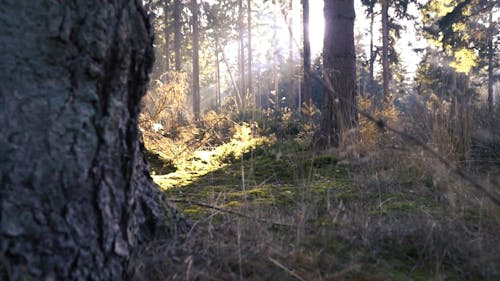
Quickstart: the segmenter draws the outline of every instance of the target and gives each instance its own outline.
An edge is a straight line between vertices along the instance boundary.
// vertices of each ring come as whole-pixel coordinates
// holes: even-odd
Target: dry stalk
[[[470,176],[460,168],[454,165],[431,147],[425,143],[414,136],[397,129],[387,124],[384,120],[376,118],[369,113],[365,111],[357,109],[359,113],[370,121],[375,123],[380,130],[387,130],[396,134],[412,142],[418,146],[422,148],[432,156],[439,160],[449,171],[451,171],[470,184],[476,189],[484,194],[494,203],[500,207],[500,199],[491,191],[485,186]],[[327,89],[332,93],[333,91],[332,87],[328,84],[324,80],[317,77],[313,77],[316,79]],[[353,107],[358,107],[356,105],[351,103],[347,100],[345,100],[349,105]],[[344,99],[343,97],[339,97],[340,99]]]
[[[282,269],[290,275],[297,279],[298,280],[302,281],[306,281],[305,279],[300,276],[292,270],[286,267],[278,261],[270,257],[267,258],[275,265]]]

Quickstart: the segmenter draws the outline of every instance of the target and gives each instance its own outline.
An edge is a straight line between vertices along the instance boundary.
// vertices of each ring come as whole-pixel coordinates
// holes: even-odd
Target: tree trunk
[[[302,0],[303,12],[303,72],[304,70],[303,77],[304,81],[303,84],[303,88],[301,91],[302,95],[302,99],[301,99],[303,103],[306,107],[310,107],[312,105],[311,82],[311,51],[309,33],[309,0]]]
[[[191,0],[192,15],[193,35],[193,79],[192,83],[193,83],[192,89],[193,95],[193,112],[195,121],[200,119],[200,94],[199,71],[199,38],[198,7],[197,0]]]
[[[239,89],[240,97],[239,95],[240,106],[240,110],[243,115],[246,109],[246,96],[245,73],[245,63],[244,40],[244,28],[245,30],[243,18],[244,17],[243,12],[243,0],[238,0],[238,19],[239,47],[238,49],[239,53],[238,57],[239,69]]]
[[[252,0],[247,0],[247,33],[248,43],[247,50],[248,48],[247,55],[248,64],[247,83],[248,93],[249,97],[253,97],[254,101],[254,106],[256,107],[255,95],[253,93],[253,84],[252,63],[252,30],[252,19],[251,10],[252,6],[251,4]]]
[[[494,56],[493,39],[495,35],[494,23],[492,19],[493,13],[493,11],[490,11],[489,18],[488,42],[488,104],[489,112],[492,113],[494,109],[494,95],[493,91],[494,79]]]
[[[216,91],[216,99],[217,111],[220,112],[221,108],[221,92],[220,65],[220,60],[219,56],[220,52],[220,44],[217,35],[215,39],[216,43]]]
[[[294,45],[293,42],[294,38],[293,33],[293,0],[289,0],[288,11],[288,19],[289,43],[289,55],[288,62],[290,74],[289,96],[289,106],[291,110],[295,110],[297,108],[295,98],[296,98],[295,93],[295,68],[293,54],[293,49]]]
[[[358,125],[358,119],[356,95],[356,73],[354,39],[354,23],[355,17],[354,4],[354,0],[324,0],[325,31],[323,55],[324,77],[325,81],[324,100],[324,105],[322,115],[321,130],[322,138],[319,144],[322,146],[338,146],[342,147],[355,139],[349,136],[355,136]]]
[[[273,67],[272,67],[274,87],[275,101],[274,109],[277,113],[280,109],[279,81],[278,62],[278,50],[277,46],[278,42],[277,27],[277,21],[278,7],[279,3],[273,2],[275,6],[274,8],[273,19],[273,35],[272,39],[273,51]]]
[[[165,0],[164,3],[163,7],[164,19],[164,23],[165,43],[165,71],[168,72],[170,71],[170,31],[169,10],[169,1]]]
[[[161,202],[160,194],[152,182],[143,156],[137,124],[140,100],[144,93],[153,61],[152,36],[150,24],[138,1],[69,1],[52,2],[49,6],[46,2],[4,1],[0,10],[0,128],[0,261],[0,280],[122,280],[126,278],[129,258],[139,245],[162,233],[170,238],[177,230],[175,212]]]
[[[173,18],[174,24],[174,40],[175,62],[175,70],[178,72],[182,70],[181,46],[181,42],[182,38],[181,29],[182,25],[181,20],[181,0],[174,0]]]
[[[389,57],[389,33],[388,18],[389,0],[382,0],[382,6],[381,10],[382,20],[382,60],[383,82],[383,98],[384,104],[390,100],[390,92],[389,94],[390,86],[390,80]]]
[[[374,96],[375,94],[375,88],[374,69],[374,64],[376,59],[376,55],[374,47],[374,31],[373,33],[375,15],[374,10],[375,1],[373,1],[370,5],[369,9],[370,19],[370,51],[369,72],[369,96]]]

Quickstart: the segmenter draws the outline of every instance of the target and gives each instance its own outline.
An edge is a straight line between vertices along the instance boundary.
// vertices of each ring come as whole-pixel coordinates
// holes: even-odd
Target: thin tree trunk
[[[178,72],[182,70],[181,44],[182,38],[181,29],[182,25],[181,20],[181,0],[174,0],[173,18],[174,24],[174,40],[175,62],[175,70]]]
[[[169,8],[169,1],[165,0],[163,5],[164,21],[165,42],[165,70],[166,72],[170,71],[170,29]]]
[[[253,88],[253,84],[252,63],[252,59],[253,61],[252,54],[252,15],[251,11],[252,5],[252,0],[247,0],[247,32],[248,44],[247,49],[248,47],[247,56],[248,64],[247,83],[248,93],[249,97],[253,97],[254,101],[254,105],[256,108],[256,101]]]
[[[383,99],[384,103],[389,102],[390,98],[390,80],[389,57],[389,33],[388,18],[389,0],[382,0],[382,8],[381,12],[382,18],[382,60],[383,82]]]
[[[245,73],[245,55],[244,48],[245,50],[244,43],[244,22],[243,0],[238,0],[238,22],[239,42],[239,46],[238,50],[239,52],[238,59],[239,65],[239,69],[240,91],[239,89],[240,95],[240,100],[241,104],[240,105],[241,113],[245,114],[246,106],[246,96]]]
[[[354,39],[354,21],[355,17],[354,4],[354,0],[325,0],[324,4],[325,26],[325,33],[323,54],[324,76],[326,86],[324,92],[324,105],[322,114],[321,131],[323,139],[319,141],[321,146],[338,146],[342,148],[351,143],[357,139],[358,117],[356,95],[356,73]]]
[[[279,111],[280,109],[279,88],[279,83],[278,62],[278,55],[277,42],[278,44],[277,35],[277,9],[278,3],[274,2],[275,6],[274,14],[273,35],[272,41],[273,41],[273,74],[274,87],[275,99],[275,111]]]
[[[311,81],[311,51],[309,33],[309,0],[302,0],[303,10],[303,80],[304,80],[303,84],[303,88],[301,92],[302,94],[302,103],[307,107],[312,106]]]
[[[131,255],[142,244],[161,234],[167,239],[172,238],[177,228],[173,209],[166,208],[149,175],[142,151],[137,123],[140,100],[145,91],[153,61],[152,36],[151,26],[139,1],[88,1],[78,6],[75,1],[57,1],[48,9],[45,2],[32,1],[29,6],[23,1],[11,1],[5,9],[0,9],[0,34],[9,36],[0,46],[0,162],[0,245],[0,280],[126,280]]]
[[[374,48],[374,31],[373,33],[374,26],[374,21],[375,17],[374,8],[375,3],[373,2],[370,7],[370,38],[370,51],[369,72],[369,91],[371,96],[374,96],[375,87],[374,70],[374,65],[376,58],[376,54]]]
[[[219,39],[220,38],[216,37],[216,81],[216,97],[217,111],[220,112],[221,106],[221,88],[220,69],[220,64],[219,53],[220,53],[219,49],[220,49]]]
[[[240,107],[239,106],[241,105],[241,101],[239,101],[241,95],[239,91],[239,86],[235,80],[231,72],[231,69],[229,64],[226,58],[225,53],[223,49],[221,49],[222,59],[226,67],[228,74],[230,78],[231,83],[236,93],[236,106]],[[240,110],[241,110],[241,108],[237,108]]]
[[[493,11],[490,11],[489,18],[488,42],[488,104],[489,112],[492,113],[494,109],[494,95],[493,91],[494,79],[494,55],[493,40],[495,32],[494,31],[494,24],[492,19],[493,13]]]
[[[293,40],[294,40],[293,33],[293,0],[289,0],[288,15],[288,20],[289,42],[289,55],[288,62],[290,73],[289,102],[290,109],[293,110],[297,108],[296,106],[295,95],[295,68],[293,54],[293,45],[294,47]]]
[[[192,64],[193,70],[193,83],[192,87],[193,99],[193,110],[194,118],[196,121],[200,119],[200,96],[199,67],[199,33],[198,10],[198,5],[197,0],[191,0],[192,17],[193,39],[193,66]]]

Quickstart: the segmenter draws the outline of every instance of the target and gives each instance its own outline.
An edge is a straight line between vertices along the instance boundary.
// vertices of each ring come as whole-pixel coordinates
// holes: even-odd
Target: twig
[[[268,220],[260,218],[253,217],[239,212],[228,209],[226,209],[216,206],[200,202],[188,200],[180,199],[169,198],[168,201],[175,203],[183,203],[191,205],[194,205],[206,208],[212,209],[230,214],[246,218],[259,222],[276,226],[291,228],[295,228],[298,226],[291,224],[286,224]]]
[[[306,280],[294,272],[293,270],[289,269],[282,264],[278,261],[270,257],[267,258],[274,264],[285,271],[286,272],[297,279],[298,280],[302,281],[306,281]]]

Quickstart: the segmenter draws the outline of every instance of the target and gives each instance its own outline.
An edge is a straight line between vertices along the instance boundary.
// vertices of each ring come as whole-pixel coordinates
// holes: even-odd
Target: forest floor
[[[498,239],[500,215],[499,208],[481,197],[467,195],[465,184],[448,173],[440,171],[439,177],[416,164],[406,155],[407,163],[403,163],[397,152],[380,152],[364,158],[348,159],[333,151],[312,151],[308,145],[296,140],[286,140],[242,134],[216,147],[200,149],[167,163],[177,170],[153,175],[154,180],[164,191],[167,197],[192,224],[191,230],[175,243],[162,241],[152,246],[144,262],[148,273],[142,277],[148,280],[500,280],[500,244]],[[156,161],[149,161],[153,171],[162,170],[166,165],[156,153]]]

